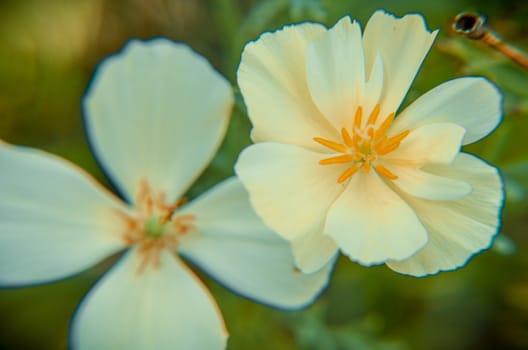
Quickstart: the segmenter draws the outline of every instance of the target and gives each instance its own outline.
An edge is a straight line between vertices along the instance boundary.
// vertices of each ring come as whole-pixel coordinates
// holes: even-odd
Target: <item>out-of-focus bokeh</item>
[[[450,28],[451,19],[462,10],[480,11],[488,16],[490,24],[507,40],[528,51],[528,5],[527,1],[457,0],[442,1],[320,0],[1,0],[0,5],[0,138],[11,143],[41,148],[70,159],[106,183],[88,148],[81,122],[80,101],[98,62],[107,55],[119,50],[128,39],[162,36],[186,42],[203,55],[234,84],[236,70],[244,43],[257,37],[261,32],[276,29],[288,23],[316,20],[330,25],[347,13],[364,23],[376,9],[383,8],[400,15],[410,12],[423,13],[431,29],[440,28],[441,32],[408,97],[408,102],[441,82],[463,75],[485,75],[504,91],[505,113],[504,122],[492,136],[466,149],[501,167],[507,193],[501,231],[491,249],[476,256],[465,268],[421,279],[400,275],[383,266],[368,268],[357,265],[342,257],[337,265],[329,287],[314,305],[302,311],[288,312],[270,309],[234,295],[215,282],[200,274],[215,295],[230,331],[229,349],[301,349],[322,350],[367,349],[401,350],[408,349],[528,349],[528,81],[528,73],[484,45],[452,34]],[[114,261],[110,259],[83,273],[67,280],[29,288],[0,290],[0,349],[66,349],[69,322],[81,298]],[[240,150],[249,143],[249,125],[242,101],[239,97],[226,139],[212,164],[189,193],[190,198],[196,196],[221,179],[233,174],[232,167]]]

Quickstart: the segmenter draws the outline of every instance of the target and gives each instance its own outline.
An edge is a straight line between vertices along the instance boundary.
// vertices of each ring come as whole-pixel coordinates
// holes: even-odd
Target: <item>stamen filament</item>
[[[369,173],[371,169],[371,164],[369,160],[366,160],[363,164],[363,170],[367,173]]]
[[[360,152],[359,147],[359,141],[361,140],[361,136],[360,136],[356,133],[355,133],[352,139],[352,146],[356,152]]]
[[[356,163],[347,169],[338,179],[338,183],[342,183],[344,182],[353,175],[361,168],[361,164],[360,163]]]
[[[354,130],[360,128],[361,126],[362,112],[362,108],[363,107],[359,106],[356,111],[354,119]]]
[[[405,131],[391,138],[387,139],[383,139],[383,141],[374,146],[375,151],[380,155],[384,155],[394,150],[399,147],[400,143],[403,139],[409,135],[410,131],[411,130],[405,130]]]
[[[379,103],[375,105],[375,106],[371,113],[367,122],[367,125],[373,125],[375,124],[380,111],[380,105]]]
[[[373,137],[374,139],[378,139],[379,137],[383,136],[388,129],[392,123],[395,117],[395,113],[391,113],[382,123],[375,133]]]
[[[376,146],[376,151],[378,155],[385,155],[393,151],[399,147],[399,142],[397,142],[395,143],[383,144],[383,147],[377,147],[381,145],[381,144]]]
[[[391,113],[382,120],[378,121],[381,111],[381,106],[378,102],[370,112],[365,124],[362,119],[363,115],[363,108],[359,105],[355,111],[355,113],[352,126],[348,125],[341,129],[341,138],[340,142],[336,142],[319,137],[312,138],[314,141],[334,151],[338,152],[338,155],[333,154],[329,154],[329,158],[319,160],[319,165],[346,164],[349,166],[339,177],[337,182],[342,183],[346,181],[358,171],[362,169],[365,173],[369,173],[372,169],[385,178],[391,180],[398,179],[398,176],[384,166],[378,163],[385,155],[397,149],[402,141],[410,134],[410,130],[406,130],[394,136],[389,138],[386,134],[395,119],[395,113]],[[182,227],[186,228],[184,222]]]
[[[176,209],[185,203],[185,199],[182,199],[172,204],[167,202],[165,192],[154,193],[146,180],[142,179],[139,184],[135,213],[116,211],[116,214],[123,220],[124,230],[122,237],[126,245],[130,246],[134,245],[137,246],[137,251],[141,258],[135,274],[140,275],[149,266],[157,268],[161,265],[160,256],[161,252],[165,249],[173,250],[177,248],[181,237],[197,229],[195,225],[196,217],[191,214],[187,214],[179,215],[173,218]]]
[[[410,131],[411,130],[406,130],[397,135],[388,139],[388,142],[392,143],[395,142],[400,142],[409,135]]]
[[[399,179],[398,178],[398,176],[394,175],[392,172],[382,165],[380,164],[378,164],[374,166],[375,170],[380,174],[391,180]]]
[[[347,128],[342,128],[341,132],[343,140],[344,140],[345,144],[349,147],[354,147],[354,143],[352,138],[346,129]]]
[[[344,154],[346,155],[342,155],[334,157],[324,159],[319,161],[320,166],[321,165],[340,164],[347,163],[353,161],[357,159],[357,155],[348,154]]]
[[[313,140],[318,143],[326,147],[336,151],[339,152],[344,153],[347,151],[347,147],[345,145],[319,137],[314,137]]]

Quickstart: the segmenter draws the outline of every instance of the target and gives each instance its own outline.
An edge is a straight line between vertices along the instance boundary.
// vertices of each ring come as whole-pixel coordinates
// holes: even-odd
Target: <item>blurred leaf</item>
[[[244,19],[239,30],[240,36],[239,40],[246,41],[252,39],[254,39],[272,23],[275,18],[287,10],[290,2],[290,0],[267,0],[263,1],[261,0],[256,3]]]
[[[495,163],[502,158],[501,156],[507,147],[511,139],[511,134],[513,130],[513,124],[507,121],[503,121],[503,123],[495,130],[491,136],[486,139],[486,143],[484,148],[481,152],[482,157],[491,163]]]
[[[513,203],[519,203],[523,202],[526,198],[526,194],[527,190],[520,182],[509,176],[504,176],[505,187],[506,193],[506,200]]]
[[[506,195],[507,200],[513,203],[522,204],[528,204],[525,202],[528,192],[528,160],[521,160],[503,165],[501,168],[503,175],[506,187]]]
[[[514,255],[517,251],[517,247],[514,241],[509,237],[502,233],[500,233],[494,240],[494,242],[492,248],[493,250],[502,255],[509,256]]]
[[[521,160],[523,161],[519,161],[512,163],[510,163],[501,167],[502,171],[506,174],[512,176],[518,176],[525,177],[525,179],[528,179],[528,160]]]
[[[291,0],[290,9],[290,17],[295,21],[299,21],[308,19],[312,19],[318,21],[324,22],[327,16],[327,12],[322,0]]]

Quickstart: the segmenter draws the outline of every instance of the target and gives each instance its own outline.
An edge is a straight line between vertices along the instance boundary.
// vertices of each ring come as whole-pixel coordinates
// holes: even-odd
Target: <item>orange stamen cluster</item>
[[[343,154],[320,160],[318,164],[325,165],[353,163],[341,174],[337,181],[339,184],[344,182],[361,169],[367,173],[373,168],[379,174],[390,180],[394,180],[399,177],[394,174],[382,164],[376,164],[376,160],[385,155],[397,149],[402,141],[409,135],[410,131],[406,130],[394,136],[389,138],[385,134],[394,120],[395,114],[391,113],[380,123],[377,122],[380,111],[380,104],[377,104],[371,112],[367,121],[363,124],[363,111],[361,106],[358,107],[354,116],[354,120],[351,132],[345,128],[341,129],[342,142],[337,142],[318,137],[314,137],[314,141],[332,150]]]
[[[141,274],[149,264],[157,268],[160,266],[160,255],[162,250],[167,248],[173,250],[177,248],[179,244],[179,239],[188,232],[196,229],[194,223],[195,219],[194,215],[181,215],[173,217],[174,211],[185,203],[185,200],[180,200],[173,204],[166,204],[165,193],[159,193],[156,195],[151,189],[147,182],[143,180],[140,184],[140,188],[136,200],[136,215],[133,216],[119,212],[119,216],[126,222],[126,230],[122,237],[127,245],[138,245],[138,253],[142,255],[141,261],[136,273]]]

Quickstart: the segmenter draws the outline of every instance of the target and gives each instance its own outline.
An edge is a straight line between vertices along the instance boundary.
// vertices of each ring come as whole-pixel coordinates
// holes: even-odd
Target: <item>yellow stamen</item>
[[[380,105],[378,102],[374,108],[371,113],[367,122],[367,125],[373,125],[375,124],[380,111]]]
[[[122,237],[125,243],[130,246],[134,245],[138,247],[137,251],[140,256],[140,261],[135,274],[141,274],[147,267],[151,266],[157,268],[161,265],[160,256],[161,252],[166,249],[173,251],[178,247],[181,237],[189,233],[197,230],[195,223],[196,219],[194,215],[188,214],[179,215],[174,218],[175,210],[185,203],[185,199],[180,200],[173,203],[167,203],[165,192],[159,192],[155,193],[150,187],[146,180],[141,180],[136,198],[137,198],[135,213],[127,213],[116,211],[117,216],[123,220],[123,227],[124,231]]]
[[[340,164],[347,163],[353,161],[357,159],[357,155],[346,154],[321,160],[319,162],[320,165]]]
[[[409,135],[410,131],[411,130],[406,130],[397,135],[388,139],[388,142],[392,143],[395,142],[400,142]]]
[[[347,147],[345,145],[319,137],[314,137],[313,140],[318,143],[322,145],[338,152],[344,153],[347,151]]]
[[[368,160],[363,163],[363,170],[367,173],[369,173],[371,169],[371,165],[369,160]]]
[[[359,143],[361,139],[361,135],[360,137],[357,133],[353,135],[352,142],[352,146],[356,152],[360,152],[359,147]]]
[[[354,119],[354,129],[362,127],[361,126],[362,112],[362,108],[363,107],[359,106],[356,111]]]
[[[385,134],[385,133],[388,129],[392,123],[395,117],[395,113],[391,113],[383,122],[380,126],[375,133],[373,138],[376,139],[377,139]]]
[[[339,177],[337,181],[338,183],[342,183],[352,176],[354,174],[361,168],[361,164],[360,163],[356,163],[350,167]]]
[[[345,144],[349,147],[354,147],[354,143],[352,138],[346,129],[347,128],[342,128],[341,132],[343,140],[344,140]]]
[[[374,146],[375,151],[380,155],[384,155],[391,152],[399,147],[400,143],[403,139],[409,135],[410,132],[411,131],[407,130],[393,137],[388,139],[384,138],[383,141]]]
[[[399,179],[398,178],[398,176],[394,175],[392,172],[382,165],[380,164],[378,164],[374,166],[375,170],[380,174],[391,180]]]
[[[383,147],[376,147],[377,154],[380,155],[385,155],[395,150],[399,147],[399,143],[392,143],[388,144],[384,144]]]
[[[372,109],[365,124],[363,121],[363,108],[360,106],[356,108],[352,127],[343,127],[341,130],[341,138],[340,142],[336,142],[326,139],[318,137],[313,138],[314,141],[340,154],[324,159],[318,161],[320,165],[344,164],[348,163],[349,167],[344,171],[338,179],[338,183],[343,183],[361,169],[367,174],[373,169],[382,176],[390,180],[394,180],[399,177],[382,165],[378,164],[378,160],[383,158],[383,156],[397,149],[402,141],[410,134],[410,130],[406,130],[390,138],[384,134],[389,130],[395,118],[395,113],[391,113],[382,120],[378,121],[381,111],[381,106],[378,102]]]
[[[178,216],[172,222],[173,226],[177,229],[180,234],[184,234],[195,228],[194,222],[197,218],[193,215],[189,214],[186,214]]]

